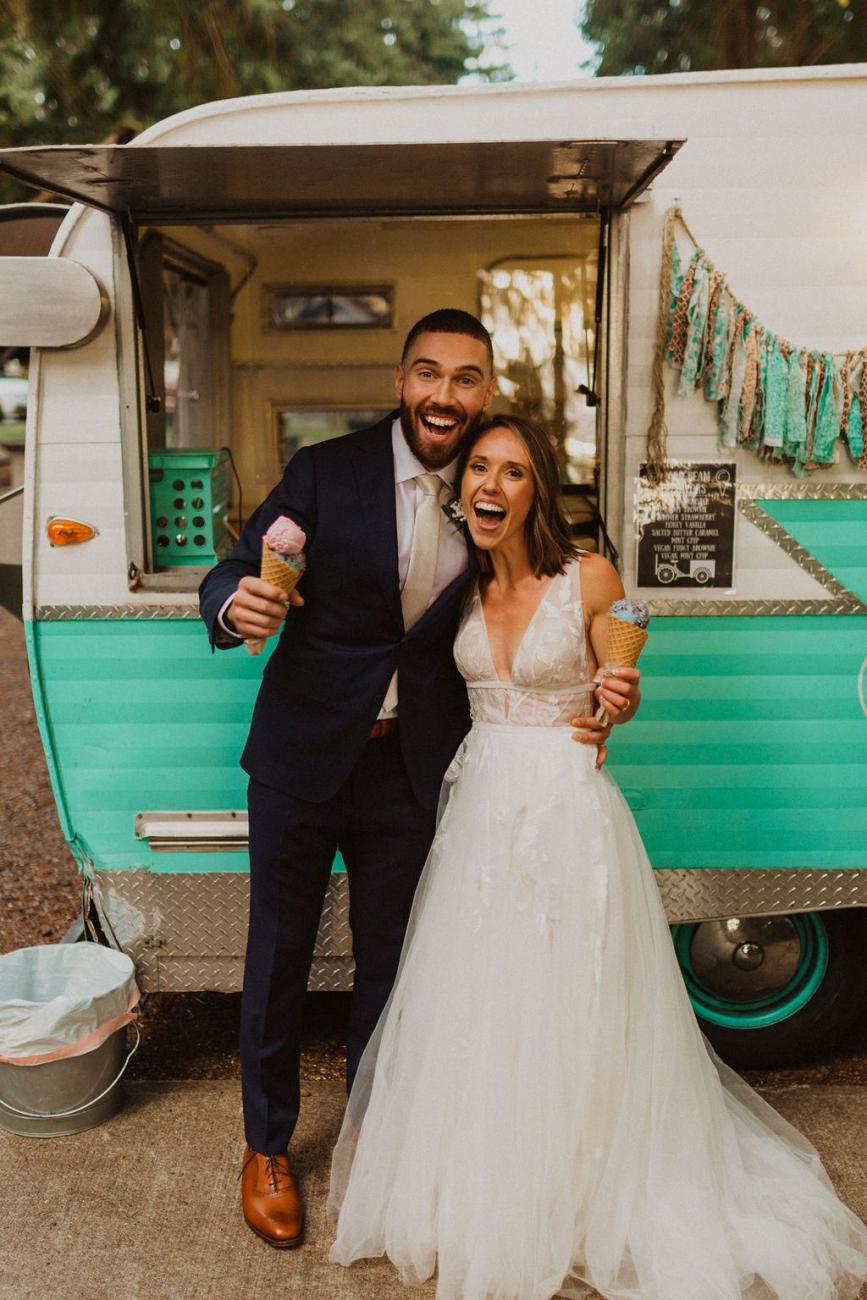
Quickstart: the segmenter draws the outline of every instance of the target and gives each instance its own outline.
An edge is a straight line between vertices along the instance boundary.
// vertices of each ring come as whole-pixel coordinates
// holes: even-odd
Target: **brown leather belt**
[[[369,734],[369,739],[378,739],[393,732],[397,728],[398,722],[398,718],[386,718],[377,720],[374,724]]]

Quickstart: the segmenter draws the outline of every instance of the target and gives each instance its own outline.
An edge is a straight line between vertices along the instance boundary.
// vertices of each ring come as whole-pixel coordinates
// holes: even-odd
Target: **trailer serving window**
[[[345,419],[347,412],[387,410],[393,403],[391,375],[404,333],[418,316],[446,302],[482,312],[495,331],[502,406],[517,405],[550,423],[560,439],[567,491],[593,493],[600,446],[599,408],[587,403],[598,345],[597,234],[611,214],[627,208],[676,152],[680,142],[637,140],[525,140],[357,145],[113,145],[0,151],[0,167],[19,179],[109,212],[115,225],[119,362],[121,369],[128,561],[131,586],[154,590],[193,590],[211,551],[232,540],[213,523],[231,493],[236,525],[268,490],[294,446]]]

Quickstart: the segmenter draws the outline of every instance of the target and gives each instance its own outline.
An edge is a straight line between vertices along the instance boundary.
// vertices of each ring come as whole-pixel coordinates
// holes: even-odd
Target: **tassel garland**
[[[746,447],[768,461],[788,463],[796,476],[836,461],[840,439],[846,444],[850,458],[859,468],[867,470],[867,449],[863,421],[867,416],[867,348],[838,355],[798,347],[768,330],[734,294],[692,234],[677,206],[666,213],[660,274],[657,352],[653,373],[654,409],[648,433],[647,474],[652,483],[665,477],[666,441],[663,358],[680,370],[677,393],[684,398],[700,387],[706,400],[718,403],[720,443],[725,447]],[[675,235],[680,228],[694,248],[685,269]]]

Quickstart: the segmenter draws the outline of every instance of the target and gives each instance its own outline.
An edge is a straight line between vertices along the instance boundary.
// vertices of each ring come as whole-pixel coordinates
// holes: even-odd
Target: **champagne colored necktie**
[[[405,630],[409,630],[427,609],[434,596],[441,520],[440,498],[445,485],[438,474],[428,473],[416,477],[415,481],[423,494],[416,510],[408,569],[401,597]]]
[[[401,597],[405,631],[409,630],[429,606],[434,596],[441,520],[441,498],[448,485],[436,474],[417,475],[415,481],[423,494],[415,515],[408,569]],[[397,704],[397,675],[395,672],[390,682],[383,707],[386,712],[391,712]]]

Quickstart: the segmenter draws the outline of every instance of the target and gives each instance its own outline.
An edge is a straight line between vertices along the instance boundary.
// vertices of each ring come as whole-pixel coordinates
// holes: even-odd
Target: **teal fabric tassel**
[[[852,390],[852,396],[847,427],[847,439],[851,458],[857,462],[863,453],[864,447],[863,426],[858,387],[860,375],[860,367],[851,374]]]
[[[723,446],[737,447],[738,439],[740,403],[746,368],[746,355],[744,321],[743,313],[739,311],[735,314],[733,347],[734,351],[729,391],[721,405],[720,426],[720,440]]]
[[[678,389],[678,396],[688,396],[697,384],[699,363],[702,355],[707,324],[707,314],[709,290],[709,280],[707,264],[702,258],[697,264],[692,293],[687,314],[688,326],[687,341]]]
[[[812,461],[824,464],[833,463],[836,456],[836,442],[839,435],[842,398],[842,383],[832,354],[826,352],[824,356],[825,370],[824,381],[817,400],[816,425],[812,453]]]
[[[788,367],[776,337],[766,333],[764,389],[764,411],[763,442],[766,447],[781,448],[783,444],[785,431],[788,389]]]
[[[793,470],[797,477],[803,477],[804,468],[809,458],[808,449],[815,431],[817,409],[819,369],[821,362],[821,353],[810,353],[808,360],[810,371],[807,389],[806,412],[806,436],[804,444],[797,449]]]
[[[804,359],[800,352],[793,350],[789,355],[783,448],[784,454],[793,459],[797,459],[799,452],[806,442],[806,377]]]
[[[733,315],[731,299],[723,285],[718,295],[712,321],[708,321],[709,340],[706,347],[707,361],[704,379],[704,395],[707,400],[716,400],[724,395],[725,381],[727,377],[727,365]]]

